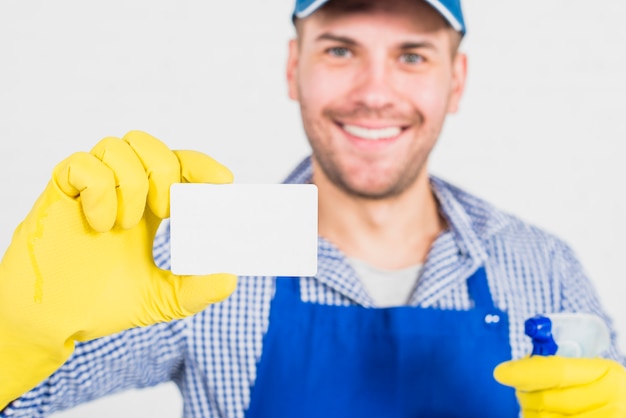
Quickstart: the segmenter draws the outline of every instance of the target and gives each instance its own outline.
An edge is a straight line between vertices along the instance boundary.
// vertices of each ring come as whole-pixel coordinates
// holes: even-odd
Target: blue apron
[[[271,304],[269,328],[263,340],[263,349],[246,417],[288,418],[325,417],[339,417],[518,418],[519,410],[513,389],[498,384],[491,375],[496,365],[511,358],[507,314],[495,308],[489,289],[484,268],[479,268],[467,281],[469,293],[475,305],[473,309],[464,311],[409,307],[398,307],[377,309],[358,306],[334,306],[303,302],[300,296],[300,279],[276,278],[276,294]]]

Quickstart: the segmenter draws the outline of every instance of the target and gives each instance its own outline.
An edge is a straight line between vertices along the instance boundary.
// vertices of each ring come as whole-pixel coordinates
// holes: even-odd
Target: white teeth
[[[391,127],[379,129],[371,129],[353,125],[342,125],[343,129],[350,134],[357,137],[368,140],[378,140],[391,138],[396,136],[400,134],[402,130],[400,127]]]

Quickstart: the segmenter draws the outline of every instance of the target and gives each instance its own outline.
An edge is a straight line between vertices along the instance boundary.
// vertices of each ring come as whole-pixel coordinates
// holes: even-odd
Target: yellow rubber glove
[[[554,418],[565,417],[588,418],[626,418],[626,371],[622,365],[612,360],[597,358],[569,358],[558,356],[533,356],[500,364],[494,371],[494,377],[498,382],[515,388],[517,396],[524,418]]]
[[[75,341],[85,341],[131,328],[185,317],[201,311],[209,304],[223,300],[236,288],[236,276],[228,274],[180,277],[155,267],[152,254],[153,240],[160,221],[169,216],[169,187],[174,182],[231,183],[233,178],[229,170],[204,154],[191,151],[170,151],[163,143],[143,132],[132,131],[122,139],[105,138],[89,153],[76,153],[54,168],[53,178],[26,218],[18,227],[0,265],[0,411],[10,402],[35,386],[62,365],[72,353]]]

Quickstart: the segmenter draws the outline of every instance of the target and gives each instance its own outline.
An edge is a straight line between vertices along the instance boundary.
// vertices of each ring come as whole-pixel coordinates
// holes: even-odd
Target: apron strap
[[[286,277],[282,276],[280,277],[276,277],[275,282],[275,289],[274,300],[280,301],[281,304],[287,304],[291,305],[300,303],[301,299],[300,288],[300,277]]]
[[[485,268],[481,265],[467,281],[468,292],[470,297],[474,302],[476,308],[495,309],[495,305],[492,298],[487,279]]]

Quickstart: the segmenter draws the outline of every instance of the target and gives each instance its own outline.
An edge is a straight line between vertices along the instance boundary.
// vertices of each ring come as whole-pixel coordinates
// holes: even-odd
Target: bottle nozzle
[[[537,316],[530,318],[525,321],[525,334],[532,339],[533,347],[531,355],[540,355],[544,356],[555,355],[558,349],[558,347],[554,339],[552,332],[552,323],[550,319],[544,316],[538,315]]]

